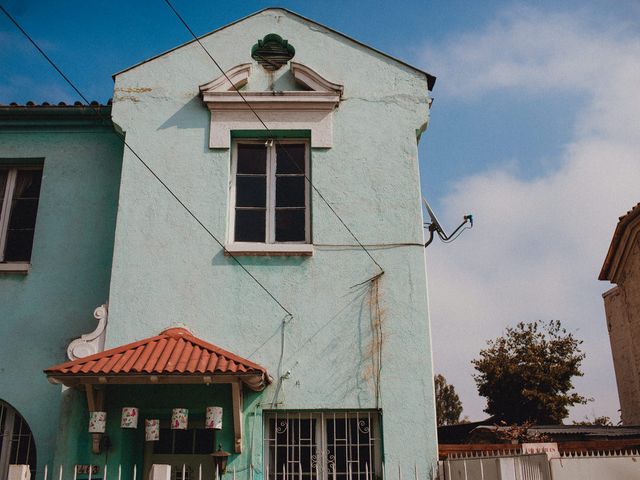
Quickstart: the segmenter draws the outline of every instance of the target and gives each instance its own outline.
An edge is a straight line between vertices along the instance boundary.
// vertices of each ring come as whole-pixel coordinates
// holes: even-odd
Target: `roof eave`
[[[209,384],[227,384],[239,381],[255,391],[261,391],[272,382],[270,377],[264,372],[224,373],[209,374],[205,373],[191,374],[178,373],[174,374],[143,373],[127,374],[63,373],[44,370],[49,382],[53,384],[62,384],[68,387],[74,387],[82,385],[132,385],[136,384],[153,385]]]
[[[626,231],[634,221],[640,217],[640,203],[638,203],[626,214],[620,217],[615,229],[610,245],[598,278],[600,280],[604,281],[608,280],[613,282],[613,279],[615,275],[614,268],[614,261],[621,246],[624,247],[621,243]]]

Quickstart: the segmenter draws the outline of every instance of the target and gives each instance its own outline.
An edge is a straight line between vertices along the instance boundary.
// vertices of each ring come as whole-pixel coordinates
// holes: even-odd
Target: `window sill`
[[[270,244],[247,242],[242,243],[233,243],[225,245],[225,255],[242,256],[312,256],[314,252],[314,248],[312,244]]]
[[[24,262],[12,262],[8,263],[0,263],[0,274],[7,273],[12,273],[27,274],[29,271],[31,266],[30,263]]]

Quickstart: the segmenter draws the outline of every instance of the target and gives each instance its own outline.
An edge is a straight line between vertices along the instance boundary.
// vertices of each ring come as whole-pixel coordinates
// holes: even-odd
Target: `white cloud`
[[[549,169],[533,180],[519,179],[511,163],[491,170],[457,181],[442,204],[451,222],[472,206],[477,221],[474,230],[447,247],[435,243],[427,249],[435,365],[459,389],[468,416],[481,418],[484,401],[477,397],[469,361],[485,346],[485,340],[499,336],[506,325],[538,319],[561,319],[569,329],[578,332],[588,357],[584,364],[585,376],[576,382],[579,392],[595,398],[596,402],[573,410],[572,418],[605,414],[617,418],[618,403],[601,295],[611,285],[596,280],[618,217],[640,200],[640,73],[640,36],[625,28],[600,25],[583,13],[547,13],[529,8],[514,8],[481,30],[461,36],[426,50],[423,57],[430,70],[439,73],[439,95],[476,104],[485,94],[507,89],[520,92],[537,103],[547,101],[547,94],[580,93],[583,103],[574,125],[567,125],[566,147],[558,157],[544,160]]]

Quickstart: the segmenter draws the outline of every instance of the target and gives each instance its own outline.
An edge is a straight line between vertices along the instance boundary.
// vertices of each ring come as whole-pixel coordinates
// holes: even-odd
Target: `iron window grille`
[[[13,408],[8,404],[0,400],[0,478],[7,478],[9,465],[14,464],[29,465],[31,473],[31,478],[35,478],[36,460],[36,448],[32,433],[27,423],[21,415]]]
[[[307,411],[289,412],[265,412],[264,446],[265,476],[266,480],[370,480],[381,477],[381,447],[379,421],[379,413],[371,411],[311,412]]]

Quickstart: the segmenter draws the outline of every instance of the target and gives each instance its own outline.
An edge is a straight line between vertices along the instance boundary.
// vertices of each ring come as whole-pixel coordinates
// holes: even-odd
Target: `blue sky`
[[[609,287],[596,279],[618,216],[637,202],[640,173],[639,147],[640,105],[635,87],[640,84],[640,6],[637,2],[573,1],[512,2],[426,1],[378,1],[283,2],[279,4],[437,75],[430,125],[420,144],[422,189],[446,224],[453,228],[465,213],[474,212],[477,226],[451,245],[432,243],[427,252],[435,365],[460,391],[467,416],[480,419],[484,402],[476,395],[470,362],[488,339],[498,336],[506,326],[518,321],[557,318],[586,342],[585,376],[576,382],[579,391],[595,400],[572,411],[572,418],[605,414],[617,419],[617,398],[600,294]],[[3,3],[88,97],[103,102],[112,96],[111,74],[191,39],[162,1],[58,2],[8,0]],[[0,103],[75,101],[75,95],[4,18],[0,17]],[[254,1],[237,2],[173,0],[196,33],[203,34],[272,4]]]

